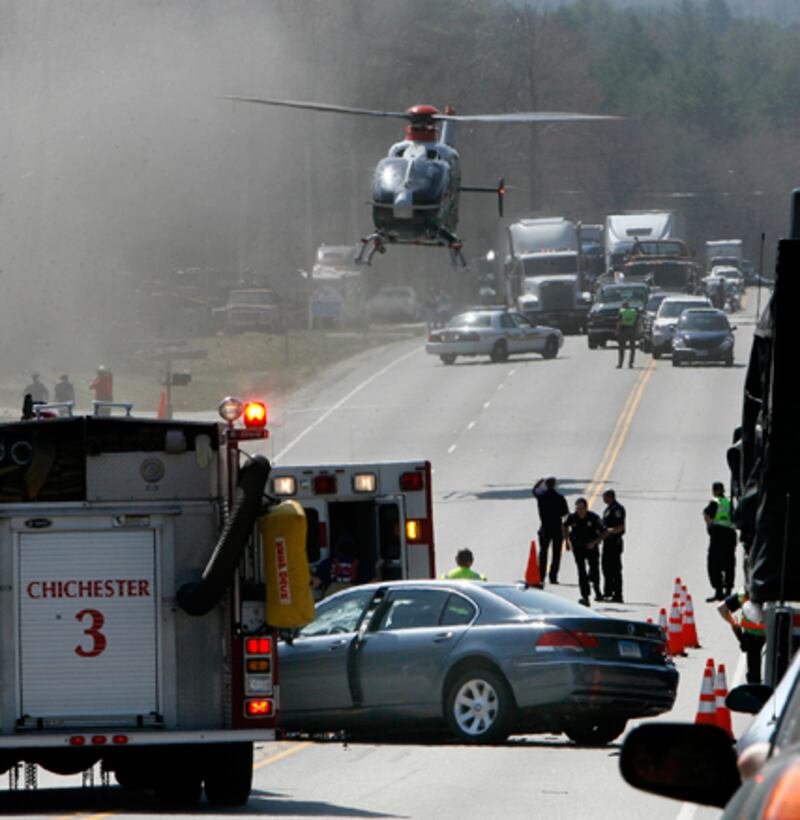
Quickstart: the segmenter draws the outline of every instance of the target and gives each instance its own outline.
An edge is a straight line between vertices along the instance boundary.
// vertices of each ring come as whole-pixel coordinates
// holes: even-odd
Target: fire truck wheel
[[[253,761],[253,743],[232,743],[219,745],[210,750],[206,759],[206,771],[204,781],[205,794],[211,804],[233,806],[246,804],[249,798],[252,783]]]
[[[514,698],[503,676],[486,667],[477,667],[463,671],[452,683],[446,695],[445,702],[446,718],[451,730],[460,740],[472,743],[500,743],[508,736],[515,707]]]
[[[196,754],[183,748],[175,748],[175,758],[171,762],[164,761],[158,768],[154,788],[157,799],[163,803],[175,806],[187,806],[195,804],[199,800],[202,789],[202,774]]]

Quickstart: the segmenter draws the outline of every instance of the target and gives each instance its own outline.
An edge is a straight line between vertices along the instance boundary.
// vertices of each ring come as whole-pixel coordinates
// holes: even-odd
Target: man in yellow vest
[[[486,576],[475,571],[471,568],[474,561],[474,556],[470,549],[460,549],[455,558],[457,566],[446,574],[442,575],[442,579],[457,580],[463,580],[486,581]]]
[[[727,597],[717,607],[719,613],[731,626],[747,659],[747,682],[757,684],[762,683],[761,670],[761,664],[762,652],[766,641],[764,624],[748,618],[749,600],[743,593],[734,593]],[[741,610],[738,622],[734,613]]]
[[[633,368],[639,318],[639,314],[636,308],[630,306],[629,302],[625,299],[619,311],[616,328],[616,333],[618,341],[618,363],[617,368],[622,368],[626,346],[630,347],[629,364],[629,368]]]
[[[707,566],[708,576],[715,593],[705,600],[709,602],[716,600],[721,601],[731,594],[734,584],[735,573],[737,536],[733,521],[733,509],[731,499],[725,496],[723,483],[717,481],[712,484],[712,499],[703,511],[704,518],[709,536],[709,542],[707,558]]]

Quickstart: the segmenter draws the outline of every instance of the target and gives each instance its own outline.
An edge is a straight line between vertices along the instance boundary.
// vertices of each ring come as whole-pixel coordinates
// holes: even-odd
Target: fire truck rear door
[[[153,528],[23,532],[18,535],[20,682],[19,717],[22,725],[72,725],[109,723],[135,725],[153,724],[158,717],[158,644],[157,535]]]

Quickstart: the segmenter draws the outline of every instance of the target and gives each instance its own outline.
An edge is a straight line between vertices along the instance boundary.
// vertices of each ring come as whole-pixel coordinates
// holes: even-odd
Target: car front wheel
[[[507,360],[509,354],[507,342],[503,339],[499,339],[494,345],[490,355],[491,361],[496,362],[502,362]]]
[[[557,336],[549,336],[546,341],[544,349],[542,354],[544,359],[552,359],[557,356],[559,347]]]
[[[474,743],[498,743],[508,736],[515,707],[512,694],[506,681],[498,674],[489,669],[477,668],[463,672],[451,685],[446,695],[445,704],[447,722],[455,735],[463,741]]]

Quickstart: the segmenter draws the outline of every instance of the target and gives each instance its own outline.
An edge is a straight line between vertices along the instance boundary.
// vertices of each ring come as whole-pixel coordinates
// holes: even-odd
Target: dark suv
[[[643,283],[616,283],[604,285],[597,291],[594,301],[587,318],[587,333],[588,345],[589,349],[595,349],[599,346],[605,346],[606,342],[616,338],[616,328],[620,307],[626,301],[643,315],[645,311],[650,289],[648,285]]]

